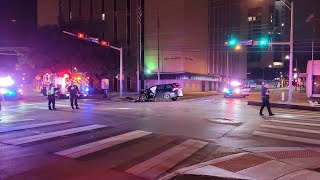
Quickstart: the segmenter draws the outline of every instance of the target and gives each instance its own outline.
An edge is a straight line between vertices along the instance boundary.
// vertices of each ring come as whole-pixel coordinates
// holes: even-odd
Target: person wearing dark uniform
[[[76,107],[76,109],[79,109],[77,101],[79,93],[79,88],[75,85],[73,84],[75,83],[70,83],[72,84],[68,87],[68,91],[70,94],[70,100],[72,109],[74,109],[74,104]]]
[[[262,88],[261,94],[262,96],[262,106],[261,106],[259,115],[263,115],[263,112],[262,114],[264,107],[267,107],[269,114],[269,116],[273,116],[276,114],[273,114],[270,107],[270,103],[269,101],[270,97],[269,84],[265,84]]]
[[[48,106],[49,110],[56,109],[55,106],[55,89],[53,85],[54,84],[50,84],[48,90],[47,89],[48,102]],[[52,107],[51,109],[51,105],[52,103]]]

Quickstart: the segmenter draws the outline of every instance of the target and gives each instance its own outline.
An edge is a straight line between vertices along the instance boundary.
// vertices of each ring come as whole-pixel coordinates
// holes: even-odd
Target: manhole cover
[[[218,123],[223,124],[225,124],[238,125],[243,124],[239,121],[233,120],[234,119],[222,118],[215,118],[213,119],[209,119],[210,122]]]

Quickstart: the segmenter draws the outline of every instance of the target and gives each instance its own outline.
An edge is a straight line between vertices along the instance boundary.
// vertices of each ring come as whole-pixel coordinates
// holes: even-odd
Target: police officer
[[[55,89],[52,83],[49,85],[48,91],[47,89],[48,102],[48,106],[49,110],[53,110],[52,109],[54,110],[56,109],[55,106]],[[52,103],[52,107],[51,109],[51,105]]]
[[[79,94],[79,88],[75,85],[74,84],[72,81],[69,87],[68,86],[68,91],[70,94],[70,100],[72,109],[74,109],[74,105],[75,103],[76,109],[79,109],[77,101]]]
[[[263,115],[263,113],[262,113],[265,106],[267,107],[269,114],[269,116],[273,116],[276,114],[273,114],[271,110],[270,105],[269,98],[270,100],[270,94],[271,94],[269,90],[269,84],[265,84],[262,88],[261,94],[262,96],[262,106],[261,106],[259,115]]]

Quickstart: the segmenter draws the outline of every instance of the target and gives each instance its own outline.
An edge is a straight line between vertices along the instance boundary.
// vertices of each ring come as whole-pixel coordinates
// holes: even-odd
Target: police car
[[[23,89],[22,91],[21,87],[17,86],[14,81],[10,76],[6,76],[8,77],[4,77],[0,78],[0,92],[4,98],[5,100],[14,99],[21,99],[23,96]]]
[[[250,88],[247,88],[247,87],[240,85],[242,84],[236,81],[232,81],[231,83],[226,84],[223,90],[224,96],[225,98],[230,97],[244,97],[249,96],[250,92]]]

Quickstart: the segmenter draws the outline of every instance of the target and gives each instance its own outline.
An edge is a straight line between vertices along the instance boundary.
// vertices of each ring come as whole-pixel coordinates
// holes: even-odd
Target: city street
[[[0,130],[0,179],[59,179],[63,178],[76,179],[118,179],[157,179],[165,176],[179,169],[217,158],[242,152],[249,148],[262,147],[319,147],[320,121],[320,113],[305,111],[285,109],[274,109],[275,117],[269,118],[265,109],[265,116],[258,116],[258,107],[247,105],[247,98],[224,98],[220,95],[181,99],[175,102],[148,102],[144,103],[98,99],[79,99],[80,110],[72,110],[68,100],[57,100],[56,105],[57,110],[49,111],[45,97],[34,101],[27,100],[4,102],[1,113]]]

